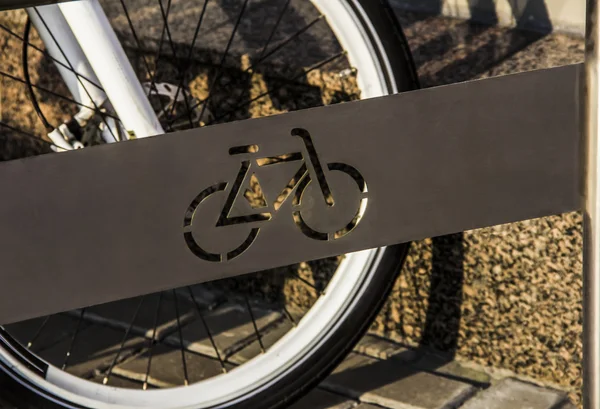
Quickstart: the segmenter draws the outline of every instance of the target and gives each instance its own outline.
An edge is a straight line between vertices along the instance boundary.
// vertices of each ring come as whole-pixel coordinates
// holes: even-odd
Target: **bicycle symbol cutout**
[[[309,132],[302,128],[293,128],[290,134],[303,142],[303,150],[276,156],[250,159],[246,158],[242,160],[234,183],[222,182],[206,188],[197,195],[187,208],[184,218],[184,238],[187,245],[194,255],[204,260],[212,262],[225,262],[240,256],[255,242],[263,225],[270,221],[291,195],[292,199],[292,217],[295,224],[303,234],[312,239],[324,241],[338,240],[353,231],[364,217],[368,202],[366,181],[357,169],[347,164],[337,162],[327,163],[327,174],[322,166]],[[322,200],[326,208],[334,208],[335,202],[327,176],[336,171],[349,176],[358,188],[358,202],[352,218],[343,224],[341,228],[330,231],[320,231],[308,225],[304,214],[309,212],[305,203],[310,200]],[[209,251],[199,244],[192,230],[195,221],[204,216],[198,216],[207,200],[219,194],[226,194],[230,190],[214,226],[216,228],[245,224],[251,224],[250,231],[241,244],[229,251],[221,252]],[[300,167],[269,207],[263,192],[253,197],[250,191],[240,194],[241,188],[254,165],[260,168],[291,162],[300,162]],[[251,156],[260,150],[256,144],[229,148],[229,154]],[[246,200],[254,212],[248,214],[233,216],[232,211],[237,200]],[[306,193],[314,179],[318,184],[318,198],[308,198]],[[259,185],[258,180],[253,172],[252,177]]]

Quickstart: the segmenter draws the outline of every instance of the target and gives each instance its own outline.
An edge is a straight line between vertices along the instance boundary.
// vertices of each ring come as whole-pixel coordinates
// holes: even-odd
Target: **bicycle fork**
[[[109,21],[97,0],[78,0],[80,1],[28,8],[27,12],[47,48],[48,52],[55,62],[60,74],[76,102],[84,107],[75,119],[82,123],[89,120],[109,99],[129,137],[139,138],[162,134],[164,131]],[[106,128],[112,128],[103,133],[107,142],[115,142],[119,138],[116,130],[119,125],[111,120],[105,120]],[[58,139],[57,144],[67,150],[73,148]],[[58,129],[63,133],[69,131],[63,126]],[[50,137],[59,139],[55,132]]]

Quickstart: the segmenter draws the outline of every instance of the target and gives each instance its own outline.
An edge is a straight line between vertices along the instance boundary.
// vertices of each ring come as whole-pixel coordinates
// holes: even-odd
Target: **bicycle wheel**
[[[72,311],[0,327],[0,369],[34,399],[42,399],[64,408],[194,408],[277,408],[286,406],[324,378],[358,341],[380,308],[405,258],[407,244],[370,250],[264,272]],[[410,90],[418,86],[407,43],[387,1],[357,0],[235,0],[193,1],[125,0],[101,2],[142,82],[146,83],[150,98],[165,129],[177,130]],[[44,48],[35,30],[29,28],[23,11],[6,14],[2,23],[5,50],[28,50],[15,57],[8,52],[0,62],[3,92],[11,92],[11,99],[4,98],[0,138],[3,160],[60,150],[44,137],[61,123],[73,119],[83,106],[94,114],[82,130],[70,123],[82,147],[124,139],[117,114],[107,101],[101,105],[82,101],[102,87],[88,73],[79,73],[83,90],[72,90],[62,82],[55,65],[73,71],[72,65],[39,51]],[[264,193],[257,182],[250,180],[249,200],[262,200]],[[22,109],[27,98],[34,100],[33,109]],[[6,91],[9,83],[23,88]],[[23,79],[15,74],[23,69]]]

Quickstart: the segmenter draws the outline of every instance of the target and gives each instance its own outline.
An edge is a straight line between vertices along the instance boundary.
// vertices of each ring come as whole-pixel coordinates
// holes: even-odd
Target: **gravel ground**
[[[460,233],[413,243],[407,262],[384,309],[373,326],[373,330],[411,344],[429,345],[441,350],[454,351],[458,357],[490,366],[509,369],[517,373],[560,385],[570,391],[571,400],[580,403],[582,345],[581,341],[582,233],[580,213],[571,213]],[[463,21],[405,13],[398,15],[403,21],[423,86],[428,87],[584,61],[583,39],[562,35],[545,36],[500,28],[470,24]]]
[[[572,213],[415,242],[391,296],[372,328],[376,332],[412,345],[428,345],[444,351],[454,351],[459,359],[466,359],[480,364],[508,369],[540,380],[557,384],[570,391],[573,401],[579,401],[581,381],[581,222],[579,214]],[[461,21],[408,13],[399,13],[412,49],[423,87],[427,87],[583,61],[583,43],[581,39],[560,35],[545,36],[512,30],[471,24]],[[2,119],[16,125],[24,126],[38,134],[43,132],[21,86],[9,86],[2,80]],[[343,83],[332,73],[320,69],[307,78],[302,90],[325,103],[354,99],[357,93],[352,83]],[[300,108],[303,104],[287,102],[296,85],[291,85],[283,94],[252,105],[237,118],[260,116]],[[268,83],[260,72],[247,77],[238,75],[249,62],[241,56],[224,77],[248,87],[250,95],[261,95]],[[287,301],[308,307],[314,295],[297,281],[279,283]],[[18,55],[15,59],[7,58],[18,42],[3,34],[0,38],[3,52],[2,69],[14,75],[20,74]],[[204,97],[210,80],[211,66],[199,65],[189,86],[198,98]],[[307,279],[314,278],[317,270],[327,273],[331,268],[318,263],[303,263],[297,269],[298,274]],[[19,141],[27,151],[39,149],[31,140],[4,133],[0,139],[0,144],[15,146],[14,141]],[[45,86],[54,86],[52,66],[43,60],[32,56],[29,63],[43,69]],[[54,123],[67,108],[55,110],[55,100],[49,97],[39,103]],[[23,22],[23,14],[2,14],[2,22],[16,27]],[[211,33],[219,39],[222,26],[217,25]],[[246,41],[251,43],[253,39],[248,27]],[[146,10],[141,6],[137,12],[144,18]],[[12,152],[0,146],[1,152]],[[162,71],[172,70],[168,65]]]

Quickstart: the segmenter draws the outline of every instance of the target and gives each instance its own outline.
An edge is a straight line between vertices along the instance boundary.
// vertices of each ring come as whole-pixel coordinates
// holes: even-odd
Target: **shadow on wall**
[[[420,74],[422,86],[427,87],[471,80],[499,65],[533,43],[548,35],[553,30],[544,0],[508,0],[517,27],[505,31],[501,39],[493,32],[493,28],[479,23],[496,24],[500,21],[496,11],[497,0],[467,0],[470,11],[471,19],[454,27],[453,32],[445,32],[412,50],[417,68],[429,61],[432,54],[443,55],[451,52],[457,45],[457,38],[462,38],[463,43],[478,44],[472,50],[462,57],[453,56],[449,63],[434,73]],[[463,233],[432,238],[432,266],[426,315],[420,342],[421,347],[432,347],[437,350],[446,352],[446,361],[452,360],[458,348],[458,342],[463,294],[464,273],[463,268]],[[434,7],[428,10],[441,14],[444,0],[432,0],[428,3]],[[531,32],[523,32],[522,28],[528,28]],[[417,16],[414,21],[422,19]]]
[[[453,358],[458,348],[458,339],[461,315],[462,293],[464,278],[463,261],[464,263],[463,233],[449,235],[432,238],[432,265],[428,301],[424,327],[420,342],[421,346],[432,346],[449,353],[448,360]]]

